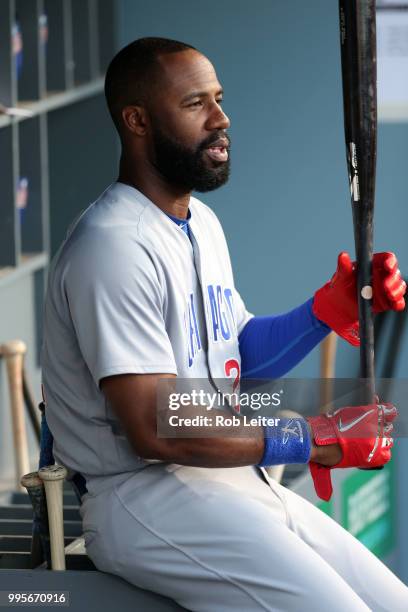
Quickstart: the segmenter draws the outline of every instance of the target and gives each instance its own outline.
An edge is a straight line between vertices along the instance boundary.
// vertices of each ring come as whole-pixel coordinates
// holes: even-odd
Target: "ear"
[[[134,134],[137,135],[142,136],[146,133],[147,121],[147,113],[145,108],[140,106],[128,106],[122,109],[122,119],[126,128]]]

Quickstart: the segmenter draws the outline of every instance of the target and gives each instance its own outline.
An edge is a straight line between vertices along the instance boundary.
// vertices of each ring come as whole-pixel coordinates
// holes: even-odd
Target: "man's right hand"
[[[371,404],[373,405],[340,408],[334,412],[308,418],[314,443],[317,447],[312,454],[312,459],[309,464],[317,495],[326,501],[330,499],[332,492],[332,485],[330,472],[332,468],[360,467],[367,468],[382,466],[390,460],[393,441],[390,436],[393,428],[392,421],[397,417],[397,409],[391,404]],[[340,459],[334,465],[332,461],[336,456]]]

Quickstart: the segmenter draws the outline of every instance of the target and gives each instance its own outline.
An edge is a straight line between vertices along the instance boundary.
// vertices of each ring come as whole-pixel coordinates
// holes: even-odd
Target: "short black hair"
[[[129,104],[146,104],[148,97],[152,90],[152,85],[155,81],[154,77],[157,72],[158,64],[157,60],[159,56],[189,50],[198,50],[192,46],[182,42],[165,38],[153,37],[145,37],[133,41],[117,53],[108,66],[105,79],[105,94],[107,105],[113,121],[120,134],[120,114],[123,107]]]

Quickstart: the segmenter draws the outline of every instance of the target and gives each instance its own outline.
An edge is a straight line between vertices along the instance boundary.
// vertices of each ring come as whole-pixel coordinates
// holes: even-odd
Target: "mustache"
[[[231,139],[230,138],[225,132],[223,132],[210,136],[205,140],[201,143],[197,149],[198,152],[200,152],[211,146],[215,143],[221,139],[223,139],[227,141],[227,150],[229,151],[231,143]]]

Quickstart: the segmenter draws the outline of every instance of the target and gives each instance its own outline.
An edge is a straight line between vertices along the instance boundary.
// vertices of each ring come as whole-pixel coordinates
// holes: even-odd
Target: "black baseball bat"
[[[23,476],[21,480],[22,486],[26,487],[33,507],[33,526],[31,546],[31,568],[34,569],[46,561],[48,568],[51,568],[50,534],[49,534],[47,506],[44,485],[37,472],[32,472]]]
[[[377,136],[376,37],[376,0],[339,0],[341,53],[345,136],[353,218],[354,236],[356,254],[360,336],[360,376],[365,381],[364,403],[373,403],[375,396],[374,343],[374,325],[372,309],[372,271],[373,237]]]
[[[23,369],[23,392],[24,400],[26,407],[34,432],[36,438],[39,444],[40,440],[40,429],[41,431],[40,423],[37,417],[36,403],[28,377],[27,372],[25,366]]]

